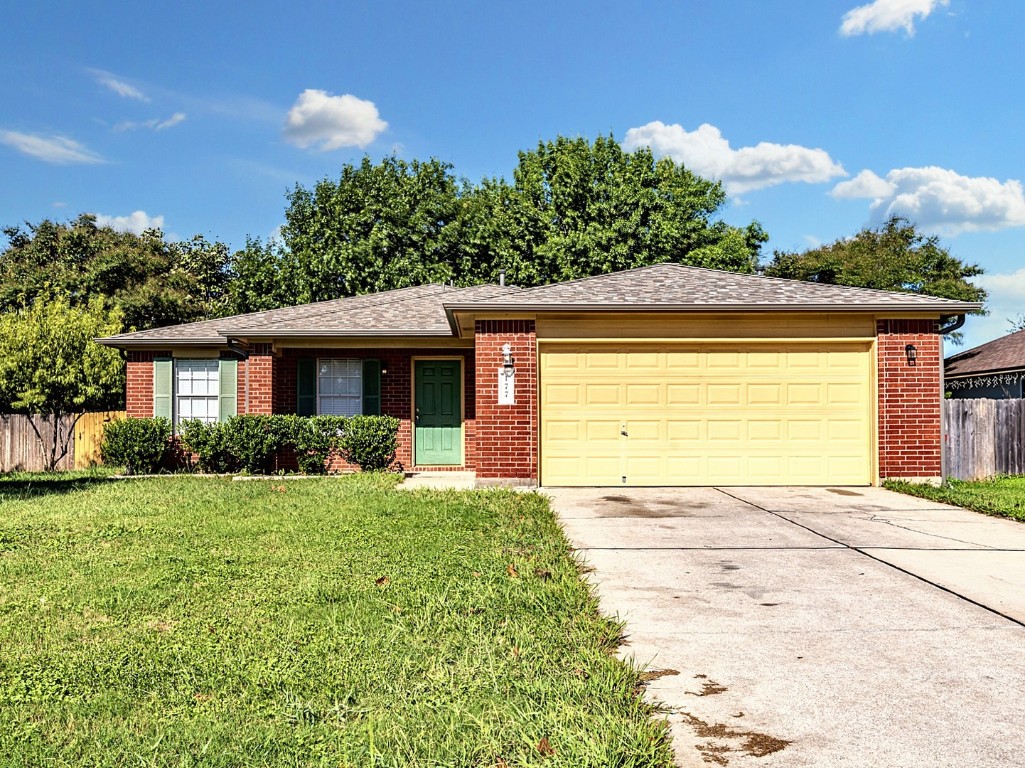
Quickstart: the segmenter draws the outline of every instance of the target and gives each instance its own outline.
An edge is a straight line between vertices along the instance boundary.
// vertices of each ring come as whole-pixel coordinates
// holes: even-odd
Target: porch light
[[[510,377],[514,374],[514,360],[511,351],[511,344],[506,343],[502,345],[503,369],[505,376]]]
[[[908,366],[915,366],[917,358],[917,351],[916,347],[912,344],[907,344],[905,347],[905,352]]]

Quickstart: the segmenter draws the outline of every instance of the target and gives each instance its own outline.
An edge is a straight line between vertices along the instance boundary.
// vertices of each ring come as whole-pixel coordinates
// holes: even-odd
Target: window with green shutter
[[[169,358],[156,358],[153,362],[153,377],[154,393],[153,402],[154,408],[153,413],[154,417],[172,419],[173,415],[172,401],[173,391],[173,360]]]
[[[334,358],[299,358],[297,362],[296,413],[305,416],[320,414],[347,415],[381,415],[381,361],[376,359]]]

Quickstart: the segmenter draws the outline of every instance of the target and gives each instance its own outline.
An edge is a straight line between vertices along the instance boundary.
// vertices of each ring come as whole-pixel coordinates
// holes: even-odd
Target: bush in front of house
[[[127,418],[105,424],[100,450],[104,464],[115,466],[124,466],[127,474],[146,474],[155,473],[163,467],[171,450],[169,440],[172,430],[170,420],[163,418]]]
[[[400,423],[397,418],[389,416],[354,416],[346,419],[342,434],[338,439],[338,445],[342,456],[348,461],[358,466],[364,471],[382,470],[389,468],[395,459],[397,447],[397,436]]]
[[[229,473],[238,471],[238,461],[228,450],[226,433],[221,423],[207,423],[197,419],[181,421],[178,428],[179,440],[184,451],[194,455],[198,469],[203,472],[220,473]]]
[[[331,454],[338,452],[338,441],[344,431],[348,418],[340,416],[319,415],[311,417],[289,416],[276,417],[283,422],[284,446],[294,450],[299,471],[304,474],[324,474],[327,470],[327,462]]]
[[[324,474],[331,454],[338,454],[364,471],[387,469],[395,460],[399,419],[386,416],[357,416],[237,415],[224,422],[182,421],[178,427],[178,444],[185,454],[193,456],[198,471],[220,474],[238,473],[263,474],[273,471],[273,462],[279,452],[286,449],[294,451],[299,471],[305,474]],[[103,449],[104,463],[124,465],[130,472],[152,472],[164,464],[174,446],[170,441],[171,425],[167,419],[128,419],[108,425]]]

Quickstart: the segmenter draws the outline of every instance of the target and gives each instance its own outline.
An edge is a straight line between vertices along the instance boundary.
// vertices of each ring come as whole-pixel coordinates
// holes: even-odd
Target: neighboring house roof
[[[150,347],[161,344],[186,345],[226,344],[229,338],[243,337],[346,336],[428,336],[451,337],[452,333],[446,318],[444,303],[447,298],[474,301],[520,289],[509,286],[485,285],[460,288],[438,284],[429,284],[247,314],[122,334],[101,339],[99,343],[119,347],[137,346]]]
[[[1025,369],[1025,330],[1020,330],[987,343],[953,355],[945,360],[945,377],[952,378]]]
[[[776,278],[665,263],[630,270],[526,289],[510,295],[498,296],[475,302],[445,302],[450,310],[476,309],[503,310],[611,310],[704,311],[722,309],[731,311],[773,309],[834,311],[920,310],[959,314],[982,308],[980,304],[922,295]]]
[[[462,288],[432,284],[118,335],[99,340],[111,347],[226,344],[231,338],[344,337],[402,336],[449,337],[457,333],[456,312],[617,311],[891,311],[960,314],[981,308],[980,304],[919,295],[789,280],[669,264],[662,264],[527,289],[511,286],[485,285]]]

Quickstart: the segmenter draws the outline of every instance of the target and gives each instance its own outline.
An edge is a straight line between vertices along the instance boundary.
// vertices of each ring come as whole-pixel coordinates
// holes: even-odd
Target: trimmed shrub
[[[397,435],[400,423],[397,418],[389,416],[356,416],[346,419],[343,433],[338,439],[338,446],[343,457],[348,461],[359,466],[362,471],[369,471],[387,469],[395,459],[397,447]]]
[[[337,442],[345,427],[347,418],[339,416],[325,416],[303,417],[290,415],[276,417],[282,424],[281,433],[286,435],[284,444],[295,450],[299,471],[305,474],[322,474],[326,472],[326,462],[331,454],[337,452]]]
[[[184,450],[196,455],[198,470],[214,473],[230,473],[238,470],[237,460],[229,453],[225,431],[221,423],[207,423],[197,419],[181,421],[178,428],[179,439]]]
[[[156,472],[163,467],[170,453],[171,422],[164,418],[127,418],[105,424],[100,448],[103,463],[110,466],[124,466],[127,474],[147,474]]]
[[[272,470],[271,464],[276,453],[285,443],[288,436],[280,417],[261,415],[238,415],[230,418],[221,426],[224,434],[224,444],[236,468],[231,471],[241,471],[252,474],[267,474]]]

